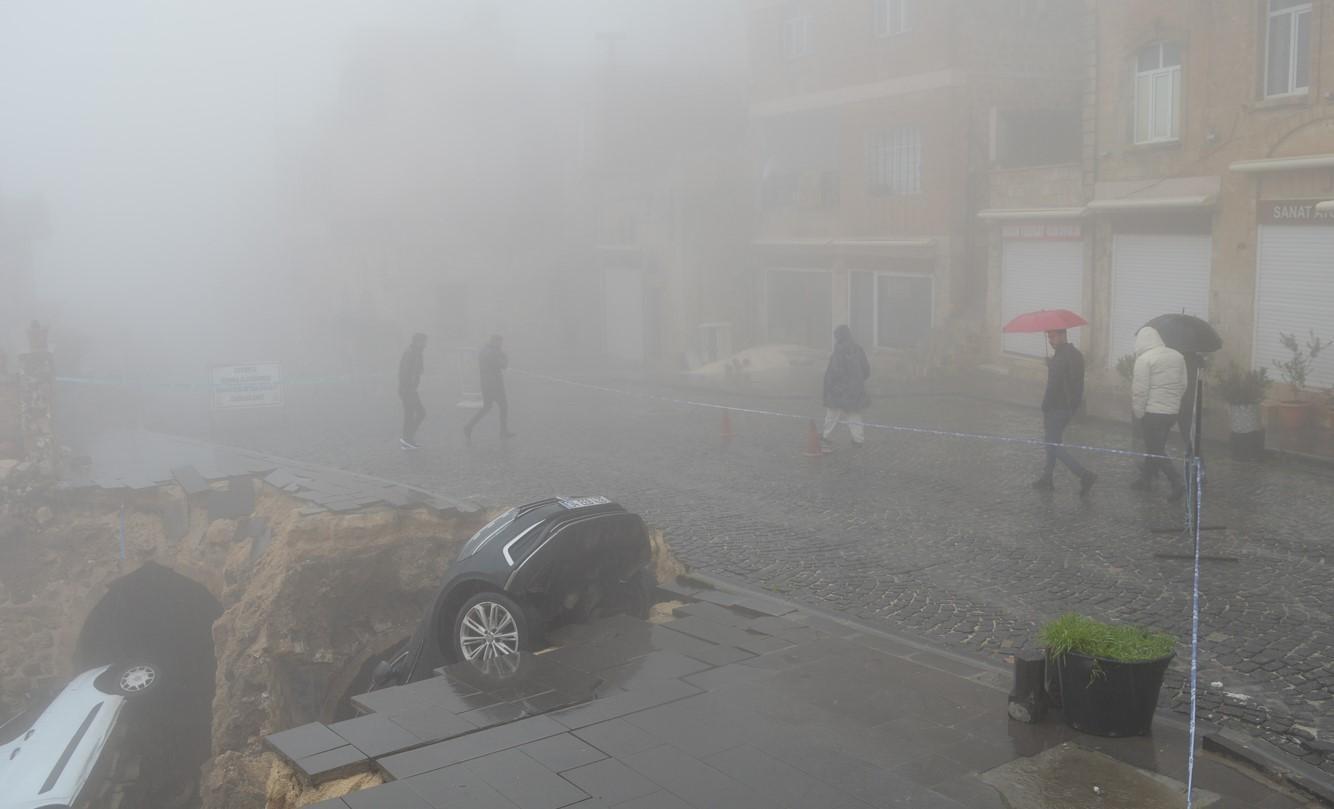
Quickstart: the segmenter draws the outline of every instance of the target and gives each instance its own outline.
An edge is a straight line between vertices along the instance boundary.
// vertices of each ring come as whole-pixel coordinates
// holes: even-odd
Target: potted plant
[[[1313,369],[1315,361],[1324,349],[1330,346],[1330,341],[1321,341],[1312,330],[1305,345],[1300,344],[1294,334],[1280,333],[1280,342],[1290,355],[1289,359],[1282,361],[1276,360],[1272,361],[1284,382],[1292,388],[1292,399],[1280,400],[1279,414],[1285,428],[1291,431],[1301,430],[1310,424],[1314,411],[1312,403],[1300,398],[1306,387],[1307,378]]]
[[[1067,723],[1075,729],[1095,735],[1114,737],[1144,735],[1149,732],[1165,672],[1174,656],[1175,638],[1130,626],[1103,623],[1082,615],[1070,613],[1043,626],[1039,637],[1046,649],[1049,665],[1056,666],[1063,709]]]
[[[1261,407],[1271,383],[1266,369],[1243,370],[1235,362],[1217,376],[1218,392],[1229,405],[1231,424],[1231,447],[1233,460],[1260,460],[1263,456],[1265,440],[1261,417]]]

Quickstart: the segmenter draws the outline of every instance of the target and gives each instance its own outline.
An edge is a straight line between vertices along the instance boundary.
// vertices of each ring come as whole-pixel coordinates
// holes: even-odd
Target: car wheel
[[[136,698],[144,695],[156,689],[160,683],[160,671],[156,666],[144,663],[140,663],[113,670],[115,674],[111,684],[116,693],[129,698]]]
[[[458,660],[470,662],[489,661],[502,656],[529,650],[531,640],[528,620],[524,609],[510,597],[496,592],[484,592],[473,596],[465,602],[456,615],[453,636],[454,651]]]

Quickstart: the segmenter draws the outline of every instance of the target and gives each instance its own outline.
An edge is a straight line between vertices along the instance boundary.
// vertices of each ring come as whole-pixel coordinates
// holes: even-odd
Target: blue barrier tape
[[[1066,443],[1052,444],[1039,439],[991,434],[964,432],[865,422],[864,428],[931,436],[978,440],[1042,447],[1060,447],[1096,453],[1145,459],[1181,460],[1171,456],[1110,448]],[[745,414],[758,415],[800,420],[809,420],[811,416],[669,397],[636,391],[594,385],[513,368],[511,373],[536,379],[570,386],[659,402]]]

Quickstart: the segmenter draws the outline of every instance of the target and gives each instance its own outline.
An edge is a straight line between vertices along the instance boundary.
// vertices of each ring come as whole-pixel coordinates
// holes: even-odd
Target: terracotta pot
[[[1279,419],[1284,429],[1291,431],[1301,431],[1311,425],[1315,411],[1312,403],[1303,401],[1280,401],[1278,410]]]

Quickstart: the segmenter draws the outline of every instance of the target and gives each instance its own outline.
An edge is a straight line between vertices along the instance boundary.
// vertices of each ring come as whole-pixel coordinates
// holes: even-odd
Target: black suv
[[[656,583],[651,572],[651,545],[643,519],[604,497],[560,498],[543,500],[506,511],[482,528],[462,547],[430,609],[411,638],[375,667],[369,687],[373,690],[429,678],[437,667],[461,661],[480,662],[538,648],[546,628],[624,612],[646,617]]]

